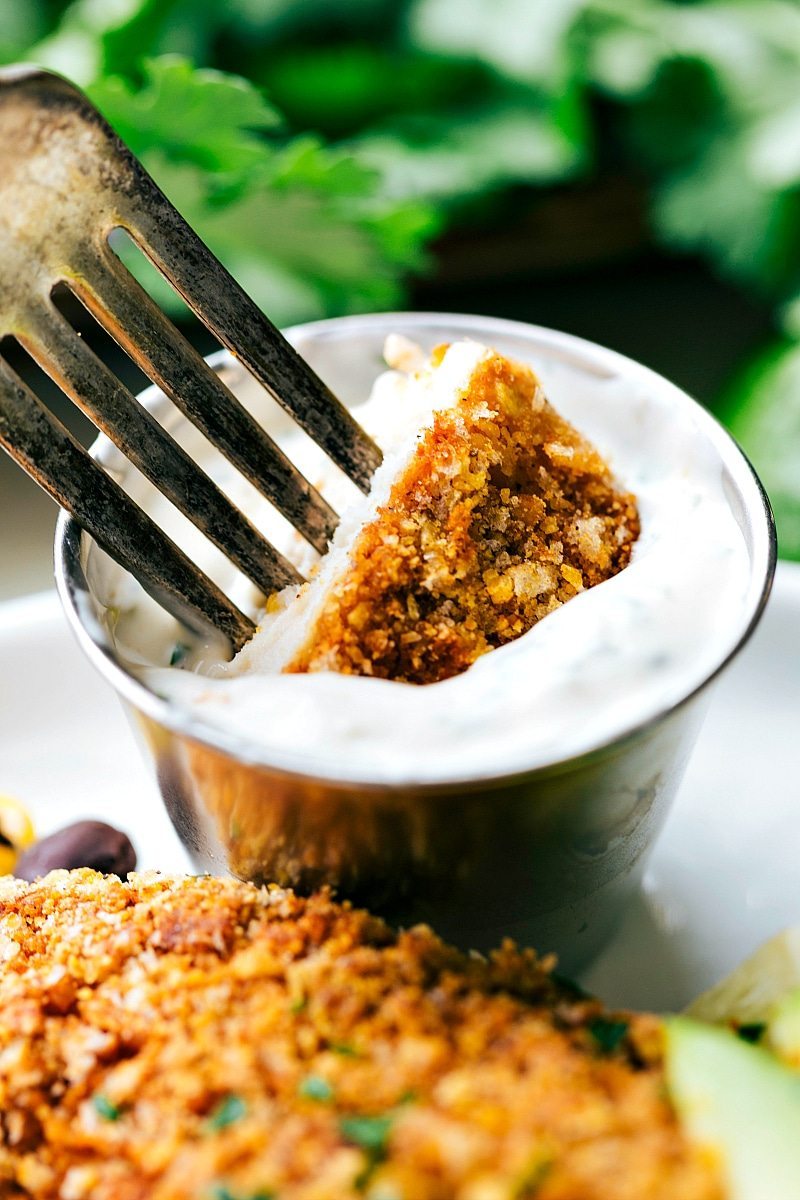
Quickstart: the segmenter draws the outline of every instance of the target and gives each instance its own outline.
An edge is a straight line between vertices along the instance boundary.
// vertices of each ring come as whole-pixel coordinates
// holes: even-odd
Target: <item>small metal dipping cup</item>
[[[710,683],[746,642],[760,616],[770,590],[776,555],[774,526],[766,496],[747,461],[729,435],[689,397],[661,377],[607,349],[554,331],[501,320],[433,314],[381,314],[324,321],[290,330],[289,337],[345,403],[366,396],[381,367],[383,342],[388,333],[401,333],[428,348],[466,335],[522,360],[556,359],[596,376],[630,378],[693,410],[695,422],[718,459],[731,507],[749,550],[751,571],[746,612],[715,667],[696,689],[643,724],[620,729],[614,738],[577,757],[540,764],[528,771],[426,785],[390,786],[315,775],[295,756],[270,754],[253,742],[198,725],[191,713],[145,687],[117,657],[91,584],[106,557],[66,515],[59,520],[55,547],[57,582],[66,613],[87,655],[122,698],[154,767],[163,799],[175,827],[199,872],[226,872],[259,882],[273,881],[305,892],[324,884],[402,925],[427,920],[446,938],[467,948],[487,949],[507,935],[543,951],[556,950],[563,971],[571,973],[587,963],[606,942],[640,882],[645,862],[680,782],[702,718]],[[209,360],[235,389],[243,370],[224,353]],[[94,450],[103,461],[120,469],[116,453],[102,437]],[[157,413],[167,402],[155,388],[142,397]]]

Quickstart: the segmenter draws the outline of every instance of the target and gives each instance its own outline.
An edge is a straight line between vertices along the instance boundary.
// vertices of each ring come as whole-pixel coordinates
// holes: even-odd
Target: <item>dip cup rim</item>
[[[264,769],[277,776],[343,789],[385,794],[400,789],[430,794],[513,786],[528,779],[561,774],[605,754],[614,753],[679,711],[703,691],[741,650],[757,626],[770,595],[777,561],[777,536],[770,502],[755,470],[728,430],[686,391],[653,370],[620,353],[580,337],[527,322],[478,315],[429,312],[381,312],[326,319],[294,325],[283,331],[289,336],[335,335],[365,325],[391,326],[393,332],[407,333],[442,324],[475,336],[479,325],[482,337],[522,337],[547,344],[548,354],[575,362],[603,378],[623,373],[624,377],[671,390],[694,409],[694,415],[725,466],[734,467],[753,485],[756,504],[746,506],[751,537],[750,610],[744,627],[732,629],[733,642],[712,670],[677,700],[669,701],[641,721],[632,722],[575,755],[545,757],[513,771],[498,769],[432,780],[410,776],[390,782],[370,778],[367,772],[309,770],[302,753],[271,750],[254,740],[202,721],[190,709],[151,690],[118,659],[110,635],[94,610],[94,598],[84,567],[83,532],[75,519],[62,510],[57,520],[54,551],[56,587],[69,624],[86,656],[124,701],[167,730],[250,767]],[[225,349],[208,356],[207,361],[216,371],[236,362]],[[102,435],[91,445],[92,456],[101,456],[110,444]],[[153,385],[141,394],[145,402],[158,398],[161,390]]]

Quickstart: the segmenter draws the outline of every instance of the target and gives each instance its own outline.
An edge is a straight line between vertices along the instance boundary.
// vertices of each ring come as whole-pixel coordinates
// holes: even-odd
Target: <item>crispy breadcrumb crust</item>
[[[443,1200],[722,1200],[714,1166],[686,1143],[665,1096],[659,1022],[648,1016],[612,1016],[553,979],[546,964],[508,944],[486,961],[448,949],[424,926],[396,935],[378,920],[320,893],[306,900],[276,888],[263,890],[229,879],[131,875],[129,883],[83,870],[52,873],[35,885],[0,879],[0,1196],[83,1200]]]
[[[425,684],[457,675],[488,651],[513,640],[579,592],[614,575],[626,566],[640,529],[635,498],[618,488],[600,453],[548,404],[532,369],[491,352],[479,362],[464,393],[452,408],[439,412],[418,443],[413,459],[394,482],[387,502],[360,532],[350,552],[348,568],[335,582],[305,645],[285,669],[290,672],[333,671]]]

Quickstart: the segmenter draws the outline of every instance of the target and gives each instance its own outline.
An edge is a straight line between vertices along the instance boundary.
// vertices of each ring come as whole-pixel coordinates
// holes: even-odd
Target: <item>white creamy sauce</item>
[[[199,727],[220,728],[259,747],[257,754],[308,772],[389,783],[442,780],[517,771],[584,752],[643,722],[684,697],[719,665],[744,631],[753,609],[748,551],[724,487],[721,458],[690,403],[676,404],[674,390],[649,388],[644,379],[600,376],[543,353],[533,364],[553,405],[599,448],[622,485],[637,495],[642,531],[629,566],[614,578],[574,598],[515,642],[487,654],[457,678],[423,687],[331,673],[284,675],[277,672],[304,625],[288,611],[270,622],[236,660],[226,665],[219,645],[193,643],[180,670],[168,666],[176,643],[191,640],[118,569],[95,568],[99,598],[113,607],[110,621],[120,657],[153,689],[191,712]],[[354,406],[355,415],[388,453],[469,373],[482,350],[468,341],[451,348],[449,366],[434,392],[410,398],[405,376],[391,372],[379,378],[369,403]],[[369,508],[351,485],[266,397],[247,400],[288,453],[340,513],[353,504],[335,540],[343,545]],[[307,571],[317,555],[192,431],[180,435],[183,443],[282,550]],[[256,593],[218,553],[141,480],[128,471],[125,484],[244,609],[255,612]],[[387,453],[383,486],[398,465]]]

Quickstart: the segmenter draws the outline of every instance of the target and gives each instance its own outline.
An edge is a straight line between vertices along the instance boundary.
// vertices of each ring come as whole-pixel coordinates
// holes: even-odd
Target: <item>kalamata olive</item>
[[[29,847],[18,858],[13,873],[20,879],[32,881],[56,869],[68,869],[88,867],[106,874],[115,874],[123,878],[136,867],[136,855],[132,843],[125,833],[101,821],[83,820],[58,830]]]

